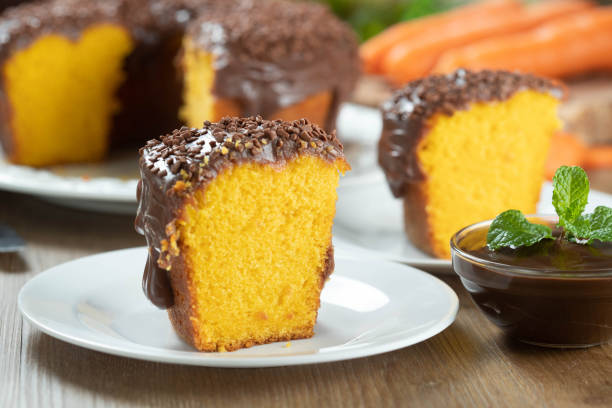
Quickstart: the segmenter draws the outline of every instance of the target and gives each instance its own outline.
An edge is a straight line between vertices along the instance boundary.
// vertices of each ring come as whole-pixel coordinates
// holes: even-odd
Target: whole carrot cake
[[[333,133],[329,134],[306,119],[290,122],[264,120],[260,117],[226,118],[217,123],[205,122],[203,129],[183,128],[149,142],[140,152],[141,179],[138,189],[139,206],[135,229],[147,238],[149,253],[142,285],[149,299],[160,308],[168,308],[169,317],[177,333],[196,348],[203,351],[229,351],[262,343],[310,337],[316,320],[321,289],[334,267],[331,237],[339,175],[350,168],[344,158],[341,144]]]
[[[502,71],[484,71],[476,72],[459,70],[451,74],[432,76],[409,83],[382,106],[384,123],[378,151],[379,162],[385,173],[391,190],[396,197],[403,198],[405,229],[410,240],[422,251],[441,258],[450,258],[450,237],[461,228],[479,221],[490,219],[508,208],[520,210],[527,214],[535,213],[544,176],[544,168],[552,136],[561,126],[556,111],[564,92],[560,84],[534,76]]]
[[[113,145],[140,144],[150,135],[164,133],[183,124],[199,127],[205,119],[215,121],[226,115],[246,116],[260,114],[267,118],[297,119],[306,117],[326,128],[332,128],[339,103],[346,99],[356,80],[359,69],[356,38],[349,27],[334,17],[328,9],[320,5],[279,0],[104,0],[50,0],[16,6],[5,11],[0,17],[0,141],[6,155],[14,163],[37,166],[102,159]]]

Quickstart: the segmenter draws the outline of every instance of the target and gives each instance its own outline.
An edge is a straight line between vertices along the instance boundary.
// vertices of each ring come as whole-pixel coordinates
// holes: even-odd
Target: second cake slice
[[[439,258],[450,258],[449,242],[452,235],[465,226],[494,217],[502,211],[511,208],[530,214],[535,212],[544,176],[544,167],[552,135],[561,127],[556,111],[564,91],[560,84],[542,78],[503,71],[486,71],[476,72],[459,70],[452,74],[428,77],[408,84],[383,106],[384,127],[379,145],[379,162],[385,173],[393,194],[404,199],[404,216],[407,235],[418,248]]]

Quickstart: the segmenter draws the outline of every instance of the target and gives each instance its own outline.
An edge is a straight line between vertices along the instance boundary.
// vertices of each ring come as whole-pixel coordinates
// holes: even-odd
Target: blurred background
[[[561,108],[561,117],[565,124],[564,131],[556,136],[549,159],[548,176],[560,165],[579,165],[588,169],[595,184],[608,191],[612,190],[612,95],[612,40],[610,23],[598,18],[597,14],[607,13],[612,0],[587,1],[575,0],[525,0],[524,14],[518,17],[510,14],[500,19],[491,16],[491,25],[478,21],[463,21],[454,13],[461,7],[480,7],[479,2],[462,0],[319,0],[330,6],[336,14],[350,23],[360,38],[364,74],[353,99],[360,104],[375,107],[391,95],[392,90],[411,80],[433,73],[444,73],[460,67],[479,69],[490,68],[527,71],[538,75],[560,79],[568,85],[568,97]],[[432,19],[447,19],[446,25],[429,38],[422,34]],[[421,71],[414,67],[420,61],[431,57],[433,66]],[[584,49],[585,44],[593,44],[592,54],[575,53],[576,48]],[[421,24],[420,34],[410,30]],[[421,48],[430,48],[431,52],[423,52]]]

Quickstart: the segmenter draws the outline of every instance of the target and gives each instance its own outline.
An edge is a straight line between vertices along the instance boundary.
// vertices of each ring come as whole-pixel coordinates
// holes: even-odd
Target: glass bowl
[[[464,286],[485,316],[509,335],[523,342],[548,347],[587,347],[609,342],[612,338],[612,258],[606,258],[595,268],[566,269],[551,266],[533,267],[518,266],[482,255],[476,250],[486,245],[486,235],[492,219],[466,227],[455,234],[451,240],[452,263],[454,271],[459,275]],[[559,220],[556,216],[526,216],[530,221],[555,226]]]

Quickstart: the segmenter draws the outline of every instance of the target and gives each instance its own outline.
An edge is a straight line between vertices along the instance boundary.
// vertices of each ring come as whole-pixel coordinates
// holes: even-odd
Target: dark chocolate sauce
[[[531,247],[492,251],[485,246],[487,227],[469,232],[459,243],[460,249],[486,263],[472,262],[453,251],[453,267],[475,302],[488,318],[510,335],[523,341],[540,345],[567,347],[581,347],[599,344],[612,340],[612,243],[595,242],[590,245],[582,245],[558,239],[542,241]],[[560,231],[554,231],[557,238]]]
[[[536,244],[528,247],[520,247],[516,249],[506,248],[501,248],[495,251],[491,250],[485,245],[478,249],[469,252],[469,254],[488,261],[530,269],[536,269],[542,273],[561,273],[576,274],[593,273],[593,271],[612,271],[612,243],[596,241],[589,245],[578,244],[559,237],[561,232],[557,230],[552,234],[557,238],[543,240]],[[483,245],[486,238],[483,237]]]

